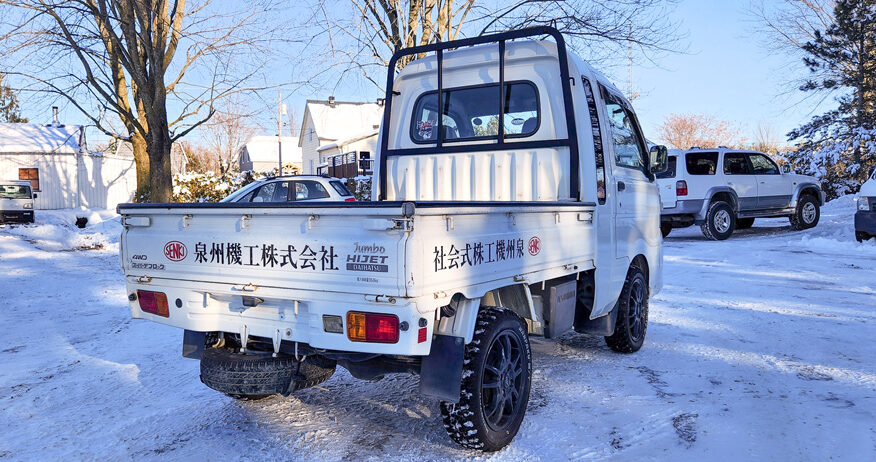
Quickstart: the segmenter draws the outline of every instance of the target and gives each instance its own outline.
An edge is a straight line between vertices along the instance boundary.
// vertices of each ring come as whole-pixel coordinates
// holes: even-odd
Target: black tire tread
[[[639,350],[644,342],[638,345],[633,344],[628,334],[626,324],[622,320],[626,318],[626,312],[628,309],[629,294],[632,286],[632,281],[637,274],[641,274],[645,280],[645,313],[643,337],[647,334],[648,314],[647,310],[650,291],[647,278],[643,270],[634,263],[630,267],[626,276],[625,282],[618,303],[618,310],[614,334],[604,337],[606,344],[613,350],[620,353],[633,353]]]
[[[512,319],[521,324],[526,333],[526,323],[514,312],[501,307],[482,307],[477,318],[474,336],[472,342],[466,346],[464,361],[460,401],[456,403],[442,402],[440,406],[444,427],[451,439],[458,444],[469,449],[477,449],[485,451],[496,451],[502,447],[491,447],[486,445],[483,438],[479,436],[474,410],[478,405],[471,390],[478,385],[474,383],[476,376],[470,369],[470,365],[477,360],[481,352],[480,346],[487,343],[492,333],[490,328],[501,323],[504,319]],[[531,350],[526,336],[525,343],[530,361],[529,372],[531,381]],[[523,414],[525,415],[525,407],[528,401],[528,388],[527,388]],[[519,425],[509,437],[513,438],[519,428]]]
[[[238,399],[256,399],[275,394],[286,394],[316,385],[329,379],[335,371],[335,362],[320,356],[310,355],[303,361],[297,361],[293,356],[282,354],[275,358],[269,353],[258,353],[242,354],[223,348],[206,349],[201,359],[200,372],[201,381],[209,387]]]

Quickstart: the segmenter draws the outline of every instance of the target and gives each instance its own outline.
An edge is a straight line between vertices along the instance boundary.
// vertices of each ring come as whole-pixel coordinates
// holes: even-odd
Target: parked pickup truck
[[[16,181],[0,181],[0,223],[34,223],[34,199],[38,196],[32,192],[30,181]]]
[[[642,348],[647,328],[649,297],[662,287],[662,253],[659,226],[660,202],[654,175],[666,167],[666,147],[647,148],[633,109],[620,91],[578,57],[567,53],[562,35],[553,28],[541,27],[402,50],[390,62],[372,202],[167,204],[126,204],[119,206],[124,226],[121,257],[133,316],[185,329],[183,356],[201,359],[201,380],[209,387],[241,399],[290,392],[328,380],[338,364],[360,379],[377,379],[389,373],[418,373],[421,393],[441,399],[440,411],[449,436],[462,446],[491,451],[507,446],[520,428],[529,397],[532,371],[529,335],[555,338],[570,330],[602,336],[615,351],[630,353]],[[409,55],[421,56],[396,73],[398,60]]]
[[[788,217],[793,228],[797,230],[809,229],[817,225],[825,196],[815,178],[791,173],[789,166],[780,167],[768,156],[762,153],[736,150],[720,147],[716,149],[693,148],[687,151],[674,151],[669,157],[669,168],[657,178],[663,207],[661,217],[661,230],[664,238],[674,229],[698,224],[708,239],[723,240],[729,238],[736,229],[749,229],[757,217]]]

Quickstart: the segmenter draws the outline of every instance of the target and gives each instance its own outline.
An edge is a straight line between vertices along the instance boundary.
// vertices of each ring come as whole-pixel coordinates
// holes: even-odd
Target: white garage
[[[83,127],[58,124],[45,125],[24,123],[0,123],[0,180],[26,180],[31,182],[34,191],[38,196],[35,202],[35,209],[96,208],[115,208],[117,204],[131,201],[136,188],[136,171],[133,157],[128,157],[88,151]]]

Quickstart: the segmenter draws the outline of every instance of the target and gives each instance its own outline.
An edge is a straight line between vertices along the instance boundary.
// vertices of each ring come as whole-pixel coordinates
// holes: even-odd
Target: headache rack
[[[566,46],[563,36],[557,29],[547,26],[541,26],[470,38],[401,49],[393,55],[388,65],[385,102],[380,141],[378,200],[386,200],[388,157],[396,156],[492,151],[506,149],[528,149],[568,147],[570,156],[570,198],[576,202],[579,198],[579,153],[571,90],[571,81],[569,73]],[[567,138],[547,140],[506,142],[504,130],[505,86],[505,47],[506,41],[528,37],[539,37],[552,36],[556,43],[567,131]],[[499,98],[498,136],[495,143],[481,144],[453,144],[448,146],[443,143],[443,121],[442,112],[443,84],[442,80],[443,66],[443,54],[445,50],[479,45],[498,42],[499,60]],[[399,149],[388,149],[388,143],[396,64],[399,59],[408,55],[421,54],[435,52],[437,60],[437,93],[439,113],[437,124],[437,138],[435,146]]]

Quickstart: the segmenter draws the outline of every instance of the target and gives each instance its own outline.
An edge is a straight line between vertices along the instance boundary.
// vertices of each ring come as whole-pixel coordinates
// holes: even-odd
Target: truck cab
[[[666,148],[648,149],[633,108],[616,87],[577,56],[567,53],[563,36],[554,28],[540,27],[400,50],[389,63],[372,201],[187,204],[125,204],[118,207],[123,217],[122,257],[132,316],[182,328],[184,356],[201,360],[201,380],[210,387],[234,397],[252,398],[288,393],[326,381],[340,365],[357,378],[375,380],[392,373],[418,373],[421,393],[441,399],[441,414],[449,436],[462,446],[494,452],[510,443],[523,421],[531,385],[532,361],[529,336],[555,338],[571,330],[601,336],[618,353],[634,353],[645,344],[649,299],[662,285],[660,202],[655,175],[666,169]],[[401,69],[396,64],[409,55],[419,56]]]
[[[31,183],[27,181],[0,181],[0,223],[34,223],[34,199],[38,196],[32,192]]]

